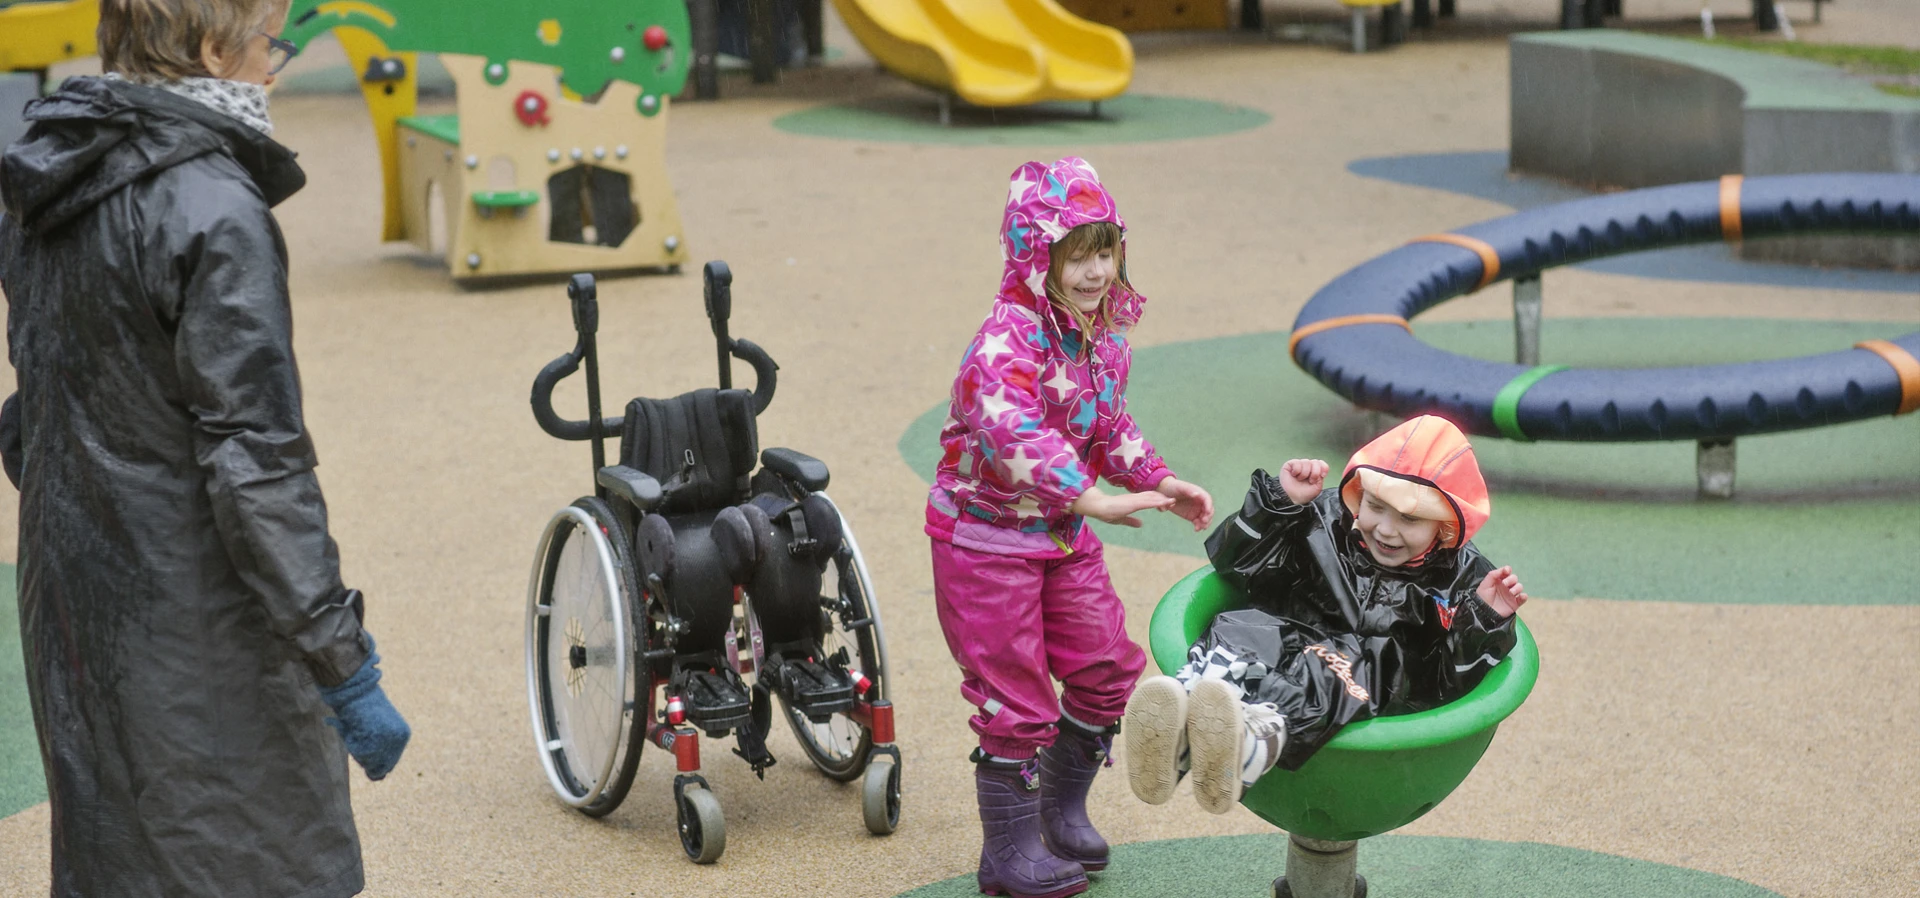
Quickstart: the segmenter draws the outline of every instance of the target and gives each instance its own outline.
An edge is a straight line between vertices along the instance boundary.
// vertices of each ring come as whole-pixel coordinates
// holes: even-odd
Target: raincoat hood
[[[1045,284],[1050,264],[1050,247],[1075,227],[1094,222],[1111,222],[1125,231],[1125,225],[1110,194],[1100,182],[1094,168],[1080,157],[1066,157],[1050,165],[1027,161],[1013,173],[1000,232],[1005,269],[998,297],[1061,322],[1066,318],[1047,298]],[[1107,300],[1115,326],[1124,331],[1139,321],[1144,299],[1121,280],[1115,282]]]
[[[54,94],[28,104],[24,116],[30,130],[0,156],[0,200],[29,233],[42,233],[69,221],[134,181],[210,153],[226,153],[241,165],[271,208],[303,187],[306,180],[291,151],[247,125],[204,104],[155,88],[99,77],[68,78]]]
[[[1475,535],[1490,517],[1490,497],[1472,448],[1465,435],[1452,423],[1436,416],[1420,416],[1402,423],[1361,448],[1347,463],[1341,482],[1340,495],[1349,513],[1357,516],[1362,489],[1368,480],[1374,482],[1368,489],[1401,512],[1425,519],[1440,520],[1446,525],[1440,539],[1449,548],[1461,548]]]

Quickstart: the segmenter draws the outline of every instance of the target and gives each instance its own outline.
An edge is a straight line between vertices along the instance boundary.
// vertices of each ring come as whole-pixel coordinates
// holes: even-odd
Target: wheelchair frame
[[[701,727],[685,715],[678,696],[664,694],[685,656],[676,647],[692,626],[673,612],[659,574],[641,571],[637,532],[666,494],[656,478],[620,463],[606,464],[604,436],[621,431],[625,416],[602,417],[596,340],[599,308],[593,276],[576,273],[568,286],[577,341],[573,350],[549,363],[535,378],[531,401],[536,420],[546,433],[562,440],[591,442],[595,489],[551,517],[539,541],[529,584],[526,632],[528,694],[536,745],[550,784],[563,802],[590,816],[604,816],[617,808],[631,788],[642,747],[649,743],[674,756],[676,816],[684,851],[698,864],[716,861],[725,848],[725,823],[711,786],[701,774]],[[820,660],[842,665],[853,685],[853,705],[818,722],[794,707],[785,693],[771,687],[745,723],[764,739],[775,699],[808,759],[826,776],[841,781],[862,780],[862,814],[868,832],[883,836],[895,830],[900,810],[900,756],[894,738],[884,636],[869,574],[850,525],[825,493],[826,465],[791,450],[771,448],[760,453],[760,472],[772,472],[791,499],[819,496],[838,518],[842,539],[831,555],[833,596],[821,595]],[[720,388],[731,389],[731,359],[745,360],[756,374],[752,411],[757,417],[773,400],[777,366],[760,346],[729,335],[731,273],[724,262],[713,261],[703,271],[705,304],[716,341]],[[723,661],[736,681],[765,688],[765,646],[750,592],[734,585],[732,627],[724,635]],[[585,364],[588,419],[564,420],[552,408],[552,390]],[[762,747],[759,760],[736,748],[760,776],[772,760]],[[709,739],[733,732],[747,744],[737,725],[704,731]]]

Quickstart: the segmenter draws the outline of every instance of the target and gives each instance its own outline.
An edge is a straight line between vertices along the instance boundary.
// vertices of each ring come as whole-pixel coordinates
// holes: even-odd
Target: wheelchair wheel
[[[829,564],[824,583],[836,585],[838,601],[834,610],[822,609],[822,648],[826,658],[838,658],[848,667],[863,672],[873,683],[866,696],[869,701],[886,698],[886,670],[884,641],[878,610],[872,598],[871,581],[849,523],[841,514],[842,545]],[[845,713],[836,713],[825,723],[815,723],[782,700],[781,705],[790,728],[812,763],[827,777],[842,782],[854,781],[867,768],[873,737],[868,727]]]
[[[867,767],[862,784],[862,806],[865,825],[870,833],[877,835],[888,835],[896,830],[900,813],[900,775],[897,762],[892,757],[884,757],[876,760]]]
[[[644,739],[646,717],[641,685],[646,673],[635,661],[637,625],[633,598],[638,594],[626,530],[607,503],[589,496],[560,511],[549,522],[539,544],[529,588],[526,646],[529,699],[538,751],[552,788],[565,803],[593,817],[610,813],[624,800],[633,780]]]
[[[683,848],[688,857],[696,863],[706,864],[715,862],[726,849],[726,836],[724,818],[718,800],[708,789],[697,787],[690,787],[683,790],[676,801],[678,826]]]

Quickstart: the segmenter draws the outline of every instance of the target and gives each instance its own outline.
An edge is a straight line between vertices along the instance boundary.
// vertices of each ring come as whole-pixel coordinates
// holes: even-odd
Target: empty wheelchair
[[[776,364],[757,345],[728,337],[731,272],[716,260],[704,272],[707,309],[718,348],[720,386],[665,399],[633,398],[623,416],[602,418],[595,337],[598,313],[593,277],[575,274],[568,288],[578,343],[538,374],[531,399],[541,429],[559,439],[591,442],[595,491],[554,514],[539,541],[530,582],[526,626],[528,692],[539,755],[553,789],[565,803],[593,817],[613,812],[629,792],[644,745],[658,746],[677,762],[673,785],[683,849],[694,862],[711,863],[724,852],[726,835],[719,803],[701,772],[701,739],[736,738],[734,751],[761,777],[774,760],[765,743],[777,710],[814,766],[835,781],[861,780],[863,823],[875,835],[893,832],[900,811],[900,756],[894,741],[882,626],[866,567],[851,529],[825,492],[829,469],[818,460],[788,449],[757,450],[756,416],[774,397]],[[552,389],[585,364],[588,419],[564,421],[553,410]],[[757,375],[753,392],[731,388],[732,358],[745,360]],[[604,439],[619,434],[618,461],[606,464]]]

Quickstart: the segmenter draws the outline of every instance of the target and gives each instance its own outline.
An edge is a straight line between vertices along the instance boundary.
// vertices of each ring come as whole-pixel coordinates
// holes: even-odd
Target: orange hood
[[[1347,463],[1341,482],[1341,497],[1349,512],[1357,516],[1363,480],[1383,476],[1423,487],[1393,491],[1398,495],[1382,497],[1403,512],[1449,525],[1443,528],[1439,543],[1457,549],[1470,540],[1490,517],[1490,498],[1473,450],[1464,433],[1450,421],[1429,414],[1405,421],[1361,448]],[[1362,471],[1380,472],[1363,476]]]

